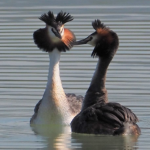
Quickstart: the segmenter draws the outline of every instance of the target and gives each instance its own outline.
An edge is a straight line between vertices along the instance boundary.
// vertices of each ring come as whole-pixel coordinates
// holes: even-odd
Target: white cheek
[[[94,36],[93,36],[92,40],[87,43],[91,45],[94,46],[96,45],[96,41],[98,37],[96,35]]]
[[[64,28],[61,34],[62,37],[64,34]]]
[[[93,41],[89,41],[88,44],[94,46],[95,46],[95,42],[92,40]]]
[[[48,34],[53,42],[59,42],[61,40],[57,37],[56,36],[52,31],[51,29],[52,29],[49,25],[48,30]]]

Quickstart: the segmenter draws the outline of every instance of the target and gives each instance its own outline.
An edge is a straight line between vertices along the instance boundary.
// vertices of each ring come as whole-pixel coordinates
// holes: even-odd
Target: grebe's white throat
[[[43,96],[42,101],[39,107],[38,114],[34,121],[35,124],[53,124],[57,123],[62,124],[69,125],[73,117],[70,112],[70,108],[64,91],[62,85],[60,77],[59,68],[59,64],[60,56],[61,52],[56,49],[55,49],[51,52],[49,52],[49,56],[50,60],[48,78],[47,85]]]

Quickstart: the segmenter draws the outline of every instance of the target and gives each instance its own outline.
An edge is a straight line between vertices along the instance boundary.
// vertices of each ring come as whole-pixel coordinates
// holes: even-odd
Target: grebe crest
[[[96,57],[94,56],[105,57],[113,57],[115,54],[119,45],[119,39],[117,35],[114,31],[111,30],[102,23],[101,22],[100,20],[96,20],[92,22],[92,25],[93,27],[96,31],[90,35],[86,38],[82,40],[75,42],[74,45],[87,44],[91,44],[89,45],[95,46],[95,47],[91,55],[91,56]]]
[[[69,13],[63,12],[62,11],[58,13],[59,14],[55,17],[53,13],[50,10],[46,15],[46,13],[42,15],[41,16],[39,19],[47,24],[45,28],[42,28],[34,32],[33,36],[35,44],[41,49],[44,51],[49,52],[56,48],[60,51],[65,51],[71,49],[76,39],[74,33],[68,29],[64,28],[64,24],[68,22],[73,20],[73,18]]]

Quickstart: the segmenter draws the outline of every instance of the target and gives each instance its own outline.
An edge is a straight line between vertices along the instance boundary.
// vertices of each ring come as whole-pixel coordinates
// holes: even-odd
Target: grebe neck
[[[60,52],[56,49],[55,49],[51,52],[49,52],[49,60],[50,58],[49,65],[49,69],[48,76],[47,85],[45,91],[44,96],[49,95],[54,89],[55,91],[55,87],[58,86],[59,86],[60,89],[61,87],[61,91],[64,92],[61,81],[60,77],[59,64],[61,53],[62,52]]]
[[[48,124],[60,124],[69,125],[71,121],[72,117],[70,112],[70,108],[64,91],[62,85],[60,77],[59,67],[60,53],[61,53],[59,50],[55,49],[53,51],[49,53],[50,62],[49,66],[48,79],[47,84],[42,100],[42,102],[39,109],[39,118],[40,122]]]
[[[107,69],[109,65],[110,61],[111,63],[112,58],[98,58],[98,61],[95,72],[91,81],[91,83],[87,91],[83,102],[82,109],[83,110],[88,107],[99,102],[107,103],[108,102],[107,93],[107,89],[105,87],[106,77]]]

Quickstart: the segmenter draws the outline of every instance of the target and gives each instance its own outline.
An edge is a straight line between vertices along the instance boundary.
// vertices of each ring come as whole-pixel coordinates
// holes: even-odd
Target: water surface
[[[66,0],[61,4],[60,1],[51,1],[51,3],[47,0],[32,2],[34,1],[2,0],[0,4],[0,79],[0,149],[41,149],[45,150],[58,149],[70,150],[79,149],[92,149],[123,150],[138,149],[140,150],[149,149],[150,145],[150,99],[150,49],[150,1],[127,1],[121,2],[117,0],[113,1],[85,1],[87,2],[75,1],[70,3]],[[71,134],[69,127],[64,127],[63,129],[53,133],[45,127],[45,130],[41,129],[40,133],[35,133],[29,125],[29,121],[35,105],[42,96],[46,85],[49,61],[48,54],[41,51],[37,48],[33,41],[32,35],[34,31],[45,26],[38,18],[42,13],[46,13],[49,9],[56,14],[61,10],[69,12],[74,16],[75,20],[65,25],[69,28],[76,34],[77,39],[81,39],[93,32],[91,22],[95,19],[99,19],[103,22],[118,34],[120,41],[120,45],[118,51],[108,69],[107,80],[106,86],[108,90],[109,101],[118,102],[130,108],[138,116],[140,121],[138,124],[142,130],[142,134],[138,137],[126,136],[125,137],[119,136],[116,137],[100,135],[102,136],[89,135]],[[62,54],[60,66],[63,85],[66,93],[74,93],[84,95],[88,87],[96,65],[97,60],[90,57],[92,48],[88,45],[74,47],[71,51]]]

